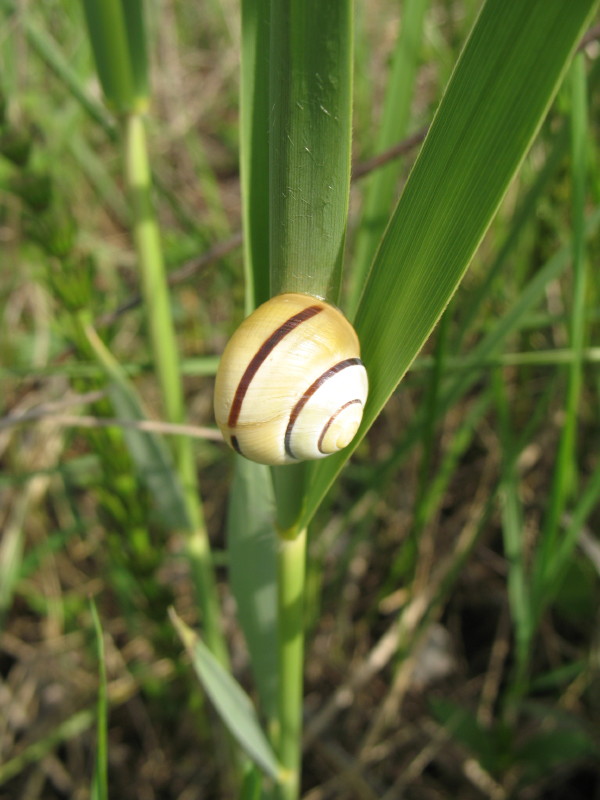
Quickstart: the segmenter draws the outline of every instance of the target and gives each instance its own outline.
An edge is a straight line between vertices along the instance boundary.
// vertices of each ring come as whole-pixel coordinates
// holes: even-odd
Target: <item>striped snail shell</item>
[[[273,298],[256,309],[240,326],[227,344],[217,373],[214,404],[216,421],[226,441],[239,453],[259,463],[274,465],[321,458],[345,447],[353,439],[360,424],[368,390],[367,373],[361,361],[358,337],[350,324],[339,310],[320,299],[305,294],[287,293]]]

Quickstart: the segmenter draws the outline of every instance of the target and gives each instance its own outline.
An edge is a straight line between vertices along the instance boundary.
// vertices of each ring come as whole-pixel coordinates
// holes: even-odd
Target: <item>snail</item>
[[[216,421],[227,443],[241,455],[263,464],[276,465],[321,458],[347,446],[355,436],[360,423],[368,391],[367,373],[360,359],[359,340],[352,326],[338,309],[322,300],[306,294],[286,293],[271,298],[245,319],[227,344],[217,372],[214,403]]]

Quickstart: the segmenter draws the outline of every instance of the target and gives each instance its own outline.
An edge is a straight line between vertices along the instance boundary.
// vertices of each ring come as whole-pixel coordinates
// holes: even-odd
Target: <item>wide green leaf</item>
[[[294,291],[311,293],[336,301],[339,291],[349,200],[352,84],[352,5],[348,0],[288,0],[272,3],[271,21],[270,74],[270,222],[271,294]]]
[[[545,0],[532,0],[522,3],[487,0],[457,64],[428,135],[376,255],[355,322],[361,342],[363,358],[369,372],[370,394],[359,434],[349,448],[315,466],[309,496],[298,527],[309,521],[336,475],[360,441],[418,353],[451,298],[543,120],[576,45],[597,4],[596,0],[574,0],[568,3],[549,3]]]

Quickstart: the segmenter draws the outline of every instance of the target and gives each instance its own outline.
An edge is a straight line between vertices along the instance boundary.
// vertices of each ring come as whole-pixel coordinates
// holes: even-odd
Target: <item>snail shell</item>
[[[239,453],[259,463],[274,465],[321,458],[345,447],[354,437],[359,426],[368,391],[367,373],[361,361],[358,337],[350,324],[339,310],[317,298],[299,293],[288,293],[274,297],[255,310],[240,326],[227,344],[217,372],[214,403],[216,421],[226,441]]]

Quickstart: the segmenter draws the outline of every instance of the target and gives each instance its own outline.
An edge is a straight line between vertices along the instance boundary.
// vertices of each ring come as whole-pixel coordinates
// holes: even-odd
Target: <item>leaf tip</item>
[[[179,636],[183,644],[187,650],[192,649],[198,638],[192,629],[184,623],[182,619],[178,615],[172,606],[168,610],[169,617]]]

